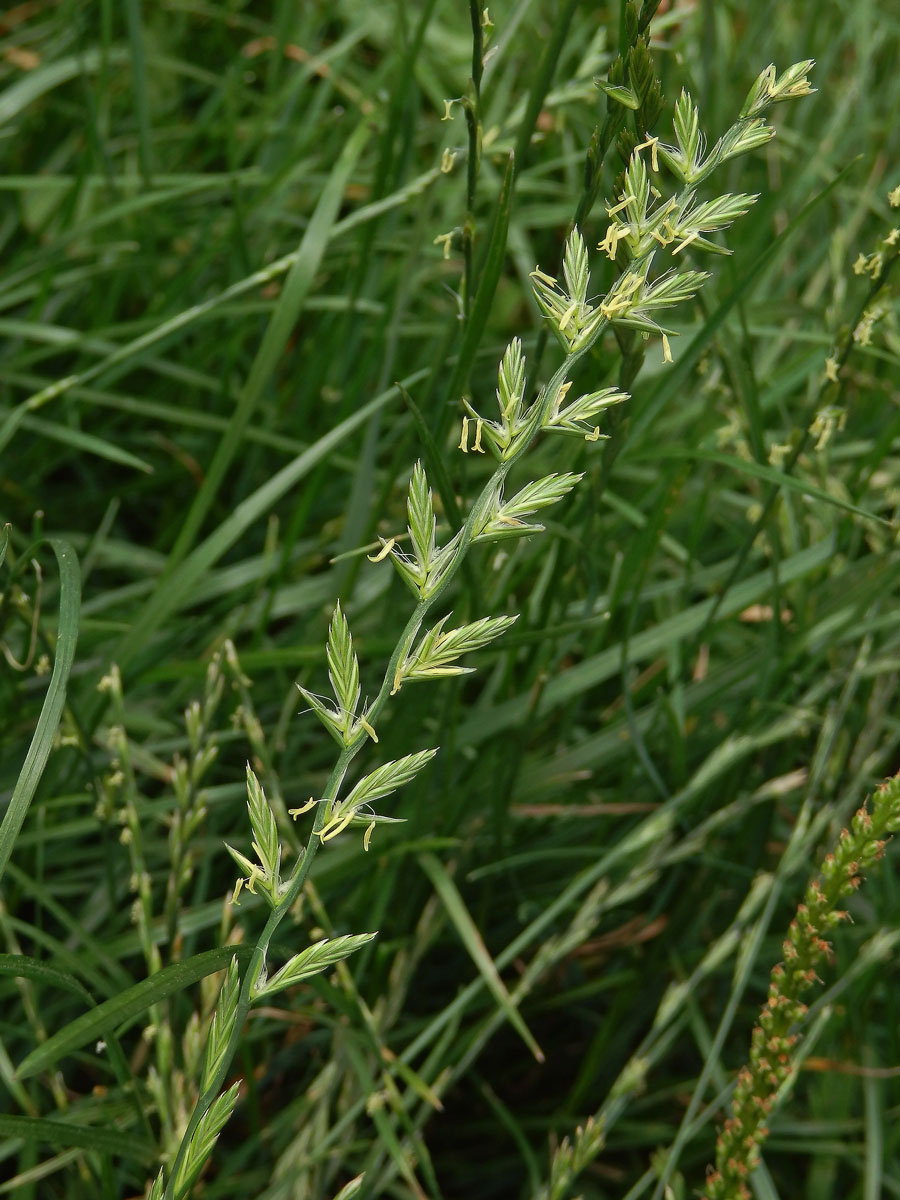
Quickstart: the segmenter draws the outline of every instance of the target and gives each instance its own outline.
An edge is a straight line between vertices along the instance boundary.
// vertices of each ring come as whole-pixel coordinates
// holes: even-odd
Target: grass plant
[[[897,763],[897,438],[896,209],[900,201],[891,18],[871,6],[518,3],[270,4],[61,0],[20,5],[0,18],[1,249],[0,384],[3,768],[0,1073],[0,1195],[66,1198],[542,1198],[732,1197],[876,1197],[899,1189],[893,965],[897,903],[890,869],[846,893],[896,824],[896,783],[876,793],[871,821],[850,815]],[[830,928],[831,981],[807,1013],[799,1007]],[[768,985],[780,1000],[749,1034]]]

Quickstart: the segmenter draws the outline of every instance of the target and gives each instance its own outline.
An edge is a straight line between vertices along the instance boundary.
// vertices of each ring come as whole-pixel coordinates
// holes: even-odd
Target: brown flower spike
[[[752,1035],[749,1063],[740,1070],[732,1103],[732,1113],[720,1132],[716,1149],[716,1167],[707,1177],[704,1200],[749,1200],[750,1192],[745,1181],[757,1164],[761,1146],[768,1135],[767,1121],[780,1089],[791,1072],[793,1053],[807,1008],[800,998],[817,979],[816,964],[831,955],[831,946],[824,936],[849,916],[839,905],[859,887],[865,871],[882,856],[887,839],[900,828],[900,773],[884,783],[873,796],[870,809],[864,804],[853,817],[850,828],[842,831],[836,849],[825,858],[819,876],[809,886],[788,931],[783,947],[784,961],[772,969],[767,999]]]

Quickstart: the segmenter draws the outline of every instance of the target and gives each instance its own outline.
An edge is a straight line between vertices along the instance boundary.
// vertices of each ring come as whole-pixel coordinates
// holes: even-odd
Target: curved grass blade
[[[472,958],[483,980],[506,1017],[539,1062],[543,1062],[545,1057],[540,1047],[526,1025],[507,990],[474,922],[465,906],[463,899],[444,866],[433,854],[419,855],[419,863],[433,885],[466,949]]]
[[[28,956],[15,954],[0,954],[0,976],[7,976],[17,978],[26,978],[39,983],[44,983],[62,990],[73,992],[78,995],[89,1004],[94,1003],[90,993],[76,978],[68,973]]]
[[[679,458],[700,460],[723,466],[768,483],[794,491],[868,520],[878,522],[890,527],[892,523],[888,520],[792,475],[769,465],[747,460],[722,452],[689,447],[663,446],[650,453],[639,454],[635,458]]]
[[[65,446],[71,450],[77,450],[147,474],[153,474],[154,468],[149,462],[103,438],[54,422],[31,416],[22,419],[22,427]]]
[[[73,663],[78,635],[81,596],[80,585],[80,569],[75,551],[67,541],[51,537],[47,541],[57,558],[60,580],[60,607],[55,659],[49,685],[33,737],[0,828],[0,878],[3,873],[11,855],[14,844],[47,762],[66,701],[66,687]]]
[[[18,1080],[26,1079],[49,1067],[60,1058],[93,1040],[121,1027],[139,1016],[155,1003],[182,990],[203,978],[228,967],[233,957],[245,962],[253,951],[251,947],[223,946],[167,967],[79,1017],[39,1046],[24,1059],[16,1073]]]
[[[227,430],[217,449],[202,486],[186,518],[160,583],[160,588],[167,587],[173,571],[190,548],[217,494],[253,414],[269,382],[274,374],[312,286],[330,240],[347,183],[362,150],[371,135],[369,121],[363,121],[346,141],[333,168],[307,226],[279,299],[271,316]]]
[[[82,75],[94,73],[104,67],[126,65],[130,60],[130,53],[127,48],[119,46],[103,50],[92,48],[43,65],[26,73],[0,95],[0,127],[7,126],[9,122],[33,102],[58,86]]]
[[[207,572],[253,523],[261,517],[335,448],[397,394],[397,387],[391,387],[347,418],[284,467],[253,493],[237,505],[225,521],[186,557],[163,591],[154,593],[137,615],[131,629],[117,645],[111,657],[124,671],[143,647],[152,633],[173,613],[188,601]],[[417,372],[407,383],[421,378],[423,372]]]
[[[0,1115],[0,1135],[29,1142],[76,1147],[148,1163],[155,1160],[157,1150],[149,1143],[136,1137],[130,1132],[76,1125],[72,1123],[18,1115]]]

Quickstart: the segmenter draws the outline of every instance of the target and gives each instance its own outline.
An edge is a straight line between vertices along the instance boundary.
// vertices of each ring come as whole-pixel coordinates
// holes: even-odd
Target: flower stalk
[[[849,917],[842,905],[859,887],[867,870],[882,857],[887,840],[900,829],[900,774],[883,783],[869,804],[860,808],[840,835],[836,849],[825,858],[819,876],[810,884],[792,922],[783,945],[783,961],[772,969],[767,999],[752,1034],[749,1060],[738,1076],[729,1116],[717,1139],[715,1169],[707,1177],[704,1200],[749,1200],[748,1177],[759,1161],[760,1150],[769,1133],[768,1120],[791,1087],[800,1028],[808,1010],[802,998],[818,980],[817,968],[833,954],[827,936]]]

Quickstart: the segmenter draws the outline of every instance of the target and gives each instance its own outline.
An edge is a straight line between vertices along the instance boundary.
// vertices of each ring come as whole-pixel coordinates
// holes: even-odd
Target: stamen
[[[375,555],[367,555],[368,561],[375,563],[382,561],[389,555],[396,542],[394,537],[389,539],[380,539],[382,542],[382,549]]]
[[[614,216],[619,212],[626,208],[630,203],[634,202],[635,198],[633,195],[627,194],[619,204],[611,208],[607,208],[607,213],[610,217]]]
[[[565,311],[559,322],[559,328],[560,332],[564,332],[567,325],[577,310],[578,308],[578,302],[576,301]]]
[[[672,253],[673,257],[678,254],[688,246],[699,238],[701,232],[695,230],[686,237]]]

